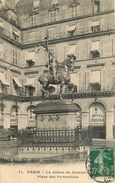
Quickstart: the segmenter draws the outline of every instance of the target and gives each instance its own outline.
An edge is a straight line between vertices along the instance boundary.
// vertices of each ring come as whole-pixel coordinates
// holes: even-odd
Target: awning
[[[73,26],[68,26],[67,29],[68,32],[75,31],[76,27],[76,25],[71,25]]]
[[[70,75],[70,81],[71,83],[76,85],[77,87],[78,83],[77,73],[73,73],[71,74]]]
[[[96,26],[100,25],[100,21],[93,21],[91,24],[91,26]]]
[[[0,73],[0,81],[1,81],[3,85],[8,86],[9,86],[9,84],[5,77],[5,74],[4,73]]]
[[[18,87],[22,88],[22,84],[20,82],[19,78],[15,77],[13,77],[13,79],[15,83]]]
[[[35,52],[33,51],[29,52],[27,52],[26,59],[26,61],[31,60],[34,62],[35,60]]]
[[[93,71],[91,74],[90,84],[97,84],[95,83],[100,84],[100,71]]]
[[[35,88],[35,78],[29,78],[25,81],[27,82],[23,85],[26,87],[31,87]]]
[[[92,44],[91,51],[95,51],[100,49],[100,45],[99,47],[100,41],[96,41],[92,42]]]
[[[19,33],[17,31],[13,31],[13,35],[14,34],[18,37],[19,37]]]
[[[69,51],[68,50],[67,55],[75,55],[76,49],[76,45],[72,45],[74,46],[70,46]]]

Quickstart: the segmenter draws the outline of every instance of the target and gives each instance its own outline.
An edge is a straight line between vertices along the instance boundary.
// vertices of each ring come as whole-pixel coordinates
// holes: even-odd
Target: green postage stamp
[[[107,147],[105,148],[91,148],[90,151],[87,161],[87,165],[86,166],[89,174],[91,178],[92,178],[96,181],[98,182],[102,182],[107,183],[113,181],[111,180],[115,180],[114,178],[115,176],[115,172],[114,155],[114,150],[111,148],[107,148]]]

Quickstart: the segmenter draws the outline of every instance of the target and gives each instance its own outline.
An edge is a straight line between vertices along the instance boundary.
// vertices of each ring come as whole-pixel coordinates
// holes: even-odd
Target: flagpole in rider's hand
[[[46,50],[48,54],[48,65],[50,65],[50,53],[49,49],[48,45],[49,47],[49,42],[48,38],[49,38],[48,30],[46,30],[45,45],[46,43]]]

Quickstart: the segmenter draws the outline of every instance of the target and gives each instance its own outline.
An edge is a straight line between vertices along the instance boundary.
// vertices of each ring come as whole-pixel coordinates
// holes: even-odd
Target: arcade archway
[[[96,102],[92,104],[91,103],[89,110],[89,115],[90,123],[89,125],[91,129],[92,134],[92,138],[94,138],[105,139],[106,137],[106,110],[104,105],[100,103]]]

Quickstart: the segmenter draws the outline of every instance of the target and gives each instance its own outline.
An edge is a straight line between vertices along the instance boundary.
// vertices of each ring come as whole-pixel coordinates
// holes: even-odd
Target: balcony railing
[[[83,35],[84,35],[84,36],[89,34],[91,35],[95,35],[100,33],[104,33],[109,31],[109,32],[114,30],[114,27],[111,25],[106,25],[103,27],[104,26],[100,26],[100,30],[95,32],[92,32],[91,27],[86,27],[77,29],[77,30],[70,34],[70,32],[69,34],[67,30],[65,30],[65,31],[53,34],[50,37],[49,35],[49,40],[55,40],[62,39],[66,38],[79,37]],[[46,36],[47,35],[38,35],[38,34],[37,32],[34,36],[33,34],[31,38],[29,34],[28,34],[27,38],[23,38],[23,43],[26,44],[28,43],[29,45],[29,43],[42,42]],[[23,34],[27,34],[26,32]]]

